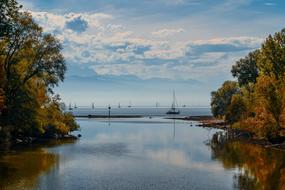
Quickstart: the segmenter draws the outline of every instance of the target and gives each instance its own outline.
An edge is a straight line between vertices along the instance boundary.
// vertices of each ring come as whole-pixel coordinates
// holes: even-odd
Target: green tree
[[[16,2],[18,1],[12,0],[1,0],[0,3],[0,39],[9,36],[11,36],[11,32],[13,29],[14,24],[13,21],[19,14],[19,9],[20,9],[23,7]]]
[[[235,76],[238,80],[239,85],[242,86],[246,85],[250,83],[256,83],[256,80],[258,76],[258,70],[256,61],[259,53],[259,50],[255,50],[257,51],[251,52],[244,58],[243,58],[236,62],[236,64],[232,66],[232,70],[231,71],[234,78]]]
[[[233,81],[227,81],[223,83],[222,87],[218,89],[218,90],[211,93],[212,98],[211,99],[211,110],[214,116],[217,117],[221,117],[225,116],[226,113],[229,106],[230,105],[232,96],[240,91],[237,83]]]
[[[260,69],[261,74],[265,76],[265,75],[274,77],[277,79],[284,77],[285,71],[285,29],[284,29],[279,32],[275,33],[274,37],[270,35],[269,36],[262,45],[259,56],[258,55],[257,64],[259,71]]]

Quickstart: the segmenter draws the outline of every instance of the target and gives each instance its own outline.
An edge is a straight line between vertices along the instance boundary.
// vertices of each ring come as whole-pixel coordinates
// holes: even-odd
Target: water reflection
[[[168,120],[160,118],[138,118],[136,119],[111,119],[111,126],[107,120],[82,119],[78,120],[82,128],[82,138],[75,142],[67,142],[56,141],[49,143],[44,146],[40,145],[3,154],[0,158],[0,189],[111,189],[218,189],[280,189],[284,188],[285,174],[284,163],[285,157],[283,152],[235,142],[228,139],[221,133],[216,133],[220,130],[195,127],[195,123],[176,120]]]
[[[268,149],[261,147],[257,145],[249,144],[238,142],[228,139],[226,134],[219,132],[214,135],[209,145],[211,147],[213,159],[218,160],[223,164],[223,167],[227,169],[238,168],[238,172],[234,174],[234,189],[264,189],[268,190],[275,189],[285,189],[285,156],[284,152],[272,149]]]
[[[13,189],[36,189],[39,177],[39,176],[44,175],[52,170],[57,170],[59,163],[59,155],[48,152],[44,147],[52,147],[74,142],[69,140],[67,141],[52,141],[46,142],[44,146],[39,144],[35,145],[31,147],[14,147],[16,148],[7,152],[0,152],[0,189]]]
[[[175,127],[176,121],[177,120],[173,119],[173,139],[175,139],[176,129],[176,125]]]

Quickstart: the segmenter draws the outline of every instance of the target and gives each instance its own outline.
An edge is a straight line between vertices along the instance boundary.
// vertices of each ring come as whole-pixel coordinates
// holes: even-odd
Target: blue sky
[[[179,103],[194,106],[205,106],[209,105],[211,91],[217,89],[223,81],[231,79],[230,70],[235,61],[244,56],[250,51],[260,47],[261,43],[268,34],[281,30],[285,25],[285,1],[277,0],[190,0],[85,0],[19,0],[26,10],[30,11],[38,23],[43,26],[45,31],[53,33],[62,41],[64,49],[63,53],[69,68],[65,81],[56,90],[62,97],[65,102],[75,102],[79,105],[91,105],[91,101],[98,105],[116,104],[120,102],[127,105],[130,101],[135,105],[153,105],[158,101],[162,105],[167,105],[171,103],[171,90],[176,90]]]

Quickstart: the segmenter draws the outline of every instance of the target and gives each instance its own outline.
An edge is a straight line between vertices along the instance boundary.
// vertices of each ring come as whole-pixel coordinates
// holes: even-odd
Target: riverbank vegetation
[[[29,137],[28,139],[43,137],[48,137],[63,136],[79,127],[71,115],[62,111],[59,96],[53,93],[53,88],[63,81],[66,70],[66,65],[61,51],[62,47],[58,39],[51,34],[44,33],[42,28],[34,22],[33,17],[29,13],[22,11],[22,6],[18,4],[15,0],[2,0],[0,6],[0,142],[8,142],[12,140],[24,141]]]
[[[214,116],[218,118],[222,118],[233,127],[251,132],[255,138],[263,139],[284,138],[285,136],[285,28],[283,30],[267,37],[265,41],[261,44],[261,48],[251,52],[245,57],[236,62],[231,71],[233,76],[238,80],[236,81],[227,81],[216,91],[212,92],[211,108]]]

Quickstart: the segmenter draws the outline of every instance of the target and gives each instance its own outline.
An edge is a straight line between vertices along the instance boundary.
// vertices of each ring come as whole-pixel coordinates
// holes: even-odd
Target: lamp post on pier
[[[111,112],[111,107],[112,106],[108,105],[108,116],[110,120]]]

